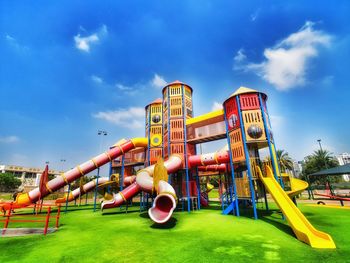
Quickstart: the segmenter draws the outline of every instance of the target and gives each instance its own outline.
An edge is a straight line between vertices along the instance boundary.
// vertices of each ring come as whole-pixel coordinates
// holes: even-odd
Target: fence
[[[5,236],[7,231],[11,229],[11,230],[15,230],[24,229],[18,227],[18,223],[24,223],[23,226],[27,223],[31,224],[44,223],[44,226],[38,229],[43,229],[43,234],[46,235],[49,229],[50,219],[54,219],[55,230],[59,228],[59,223],[61,208],[60,204],[57,208],[56,215],[52,210],[51,206],[43,204],[42,206],[45,208],[47,208],[45,212],[41,210],[42,207],[40,207],[40,213],[38,213],[36,205],[29,206],[21,209],[19,213],[14,213],[13,205],[11,202],[10,208],[4,214],[2,217],[5,219],[0,219],[0,222],[4,222],[2,232],[2,236]],[[9,228],[9,223],[16,223],[18,228]],[[30,229],[29,227],[25,229]]]

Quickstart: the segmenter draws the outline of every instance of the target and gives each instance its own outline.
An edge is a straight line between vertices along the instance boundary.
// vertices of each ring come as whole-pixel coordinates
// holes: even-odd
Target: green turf
[[[212,198],[210,199],[215,198],[217,198],[215,199],[219,198],[219,196],[218,189],[216,188],[214,189],[212,189],[208,194],[209,198]]]
[[[300,206],[302,210],[316,228],[331,234],[337,246],[336,250],[325,250],[313,249],[307,245],[300,242],[295,238],[291,230],[281,218],[280,214],[275,210],[264,215],[261,220],[254,220],[246,216],[236,217],[231,215],[225,216],[221,215],[218,204],[212,208],[190,213],[177,211],[167,225],[160,227],[152,223],[146,212],[139,213],[139,207],[135,206],[131,208],[127,214],[119,209],[108,210],[102,215],[100,211],[93,213],[91,207],[82,206],[78,208],[71,207],[67,214],[62,214],[61,225],[58,232],[45,236],[40,235],[10,238],[0,238],[0,262],[199,262],[327,262],[350,262],[350,235],[349,231],[350,219],[350,210],[344,210],[327,208]]]
[[[6,201],[11,200],[13,200],[12,194],[10,193],[0,193],[0,200]]]

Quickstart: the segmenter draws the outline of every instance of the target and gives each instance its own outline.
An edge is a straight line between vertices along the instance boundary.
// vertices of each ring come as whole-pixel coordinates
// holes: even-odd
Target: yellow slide
[[[286,192],[290,198],[291,196],[291,198],[298,195],[304,191],[308,187],[308,183],[305,181],[298,179],[290,177],[291,187],[292,190],[290,191],[286,191]]]
[[[316,230],[307,219],[295,205],[284,190],[280,186],[273,176],[273,172],[269,166],[266,167],[267,172],[267,176],[263,176],[259,166],[257,166],[257,170],[260,178],[271,195],[283,213],[294,232],[296,236],[299,240],[308,244],[312,247],[317,248],[336,248],[335,244],[332,239],[331,236],[323,232]]]

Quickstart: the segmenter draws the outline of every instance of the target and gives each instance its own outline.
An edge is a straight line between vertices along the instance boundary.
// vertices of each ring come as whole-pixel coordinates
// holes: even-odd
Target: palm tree
[[[285,150],[276,150],[276,155],[281,172],[285,173],[287,169],[288,170],[292,171],[293,169],[293,161],[291,157],[289,155]],[[271,159],[269,155],[267,158],[266,156],[266,160],[269,164],[271,161]]]
[[[276,152],[277,158],[281,171],[282,172],[286,172],[286,170],[288,170],[292,171],[293,169],[293,161],[291,157],[289,155],[285,150],[277,150]]]
[[[315,163],[315,168],[317,168],[317,171],[338,166],[339,164],[335,157],[333,156],[331,152],[327,151],[327,150],[320,149],[315,151],[314,152],[311,156]]]
[[[338,166],[339,164],[337,160],[333,155],[332,153],[326,150],[320,150],[322,149],[318,150],[316,150],[313,154],[308,156],[304,158],[303,169],[302,175],[304,179],[309,179],[310,183],[317,182],[323,185],[326,181],[335,181],[339,179],[335,177],[332,177],[332,180],[327,176],[313,176],[308,178],[308,175],[312,174],[317,172],[328,168],[332,168]]]

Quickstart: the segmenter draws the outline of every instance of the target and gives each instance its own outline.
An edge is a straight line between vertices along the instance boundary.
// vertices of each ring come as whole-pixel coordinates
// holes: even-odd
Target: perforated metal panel
[[[240,162],[245,160],[245,155],[243,143],[242,138],[241,130],[239,128],[230,132],[229,131],[230,145],[231,143],[232,161],[235,162]]]
[[[183,111],[182,106],[177,106],[175,107],[176,106],[170,108],[170,117],[182,117],[183,115]]]
[[[151,165],[156,163],[158,160],[158,159],[162,157],[162,149],[160,148],[154,148],[150,150],[150,161]]]
[[[262,115],[260,110],[248,110],[246,111],[242,111],[242,117],[243,119],[245,132],[247,141],[257,141],[255,140],[261,141],[266,140],[266,136],[265,134],[263,120]]]
[[[237,190],[237,194],[239,198],[249,198],[251,196],[249,183],[249,179],[246,177],[242,177],[244,178],[235,178],[235,181]]]
[[[169,92],[170,97],[175,96],[183,95],[182,94],[182,89],[180,84],[178,85],[171,85],[169,88],[168,86]]]
[[[240,102],[241,111],[242,110],[250,110],[259,109],[260,107],[259,99],[258,94],[245,94],[239,96]]]

